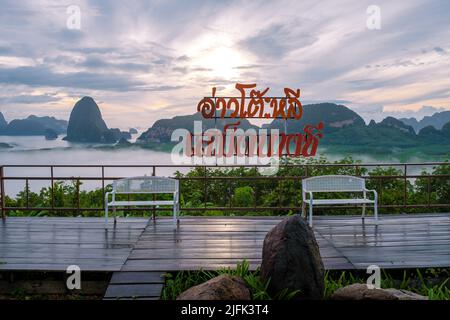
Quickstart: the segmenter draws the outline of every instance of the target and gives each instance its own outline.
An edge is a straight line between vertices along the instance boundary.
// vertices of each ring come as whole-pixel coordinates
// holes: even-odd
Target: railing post
[[[407,164],[405,164],[404,167],[404,209],[406,212],[407,206]]]
[[[104,165],[102,165],[101,168],[102,189],[102,210],[104,213],[105,209],[105,201],[103,199],[105,199],[105,192],[106,194],[105,185],[105,180]]]
[[[152,206],[152,218],[155,223],[156,220],[156,207],[154,206]],[[154,166],[152,166],[152,176],[155,176],[156,174],[156,167]],[[154,193],[152,196],[152,200],[155,201],[156,201],[156,196]]]
[[[54,171],[53,166],[50,167],[51,173],[51,205],[52,213],[54,213],[55,209],[55,205],[54,188]]]
[[[26,179],[26,186],[25,190],[26,194],[26,206],[28,210],[29,207],[29,187],[30,189],[29,184],[29,179]]]
[[[0,168],[0,189],[1,205],[0,210],[1,208],[1,214],[2,220],[4,220],[6,219],[5,200],[4,181],[4,168],[2,165]]]
[[[231,179],[227,179],[228,181],[228,195],[229,207],[231,211],[232,206],[233,208],[232,201],[232,181]]]
[[[206,212],[207,204],[207,168],[205,165],[204,170],[204,208]]]
[[[79,217],[80,214],[80,181],[78,178],[76,181],[77,200],[77,213]]]

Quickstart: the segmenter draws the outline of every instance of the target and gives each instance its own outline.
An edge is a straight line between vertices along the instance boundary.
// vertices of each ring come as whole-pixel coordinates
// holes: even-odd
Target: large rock
[[[58,138],[58,135],[54,130],[50,129],[46,129],[45,132],[45,136],[46,140],[54,140]]]
[[[428,297],[422,296],[412,292],[405,290],[400,290],[391,288],[389,289],[369,289],[366,284],[354,284],[341,288],[335,291],[331,298],[331,299],[336,300],[428,300]]]
[[[251,300],[251,293],[243,279],[237,276],[221,275],[201,284],[193,287],[192,287],[180,294],[177,298],[177,300]]]
[[[272,294],[276,294],[286,288],[291,291],[300,290],[299,297],[310,299],[322,299],[324,290],[324,269],[319,250],[313,231],[305,221],[298,215],[294,215],[283,220],[266,235],[264,242],[262,256],[261,273],[261,277],[266,280],[270,279],[268,291]]]
[[[118,128],[113,128],[109,131],[112,132],[116,141],[121,140],[119,139],[123,138],[127,140],[128,140],[132,138],[131,133],[130,133],[127,131],[122,131]]]
[[[0,149],[12,148],[14,147],[6,143],[0,142]]]
[[[110,142],[110,136],[114,135],[110,132],[102,117],[100,110],[94,100],[90,97],[84,97],[77,102],[71,112],[71,113],[67,130],[67,135],[64,139],[68,141],[77,142]],[[118,141],[116,140],[112,142]]]
[[[126,139],[122,137],[116,144],[116,146],[130,146],[133,144],[130,142]]]

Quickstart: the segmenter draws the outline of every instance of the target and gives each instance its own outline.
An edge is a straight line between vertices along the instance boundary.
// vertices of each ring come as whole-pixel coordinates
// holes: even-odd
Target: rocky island
[[[82,97],[75,105],[71,112],[67,132],[67,136],[63,139],[71,142],[94,143],[114,143],[123,138],[128,139],[132,136],[127,132],[123,132],[116,128],[110,130],[103,119],[99,108],[93,98],[89,97]]]

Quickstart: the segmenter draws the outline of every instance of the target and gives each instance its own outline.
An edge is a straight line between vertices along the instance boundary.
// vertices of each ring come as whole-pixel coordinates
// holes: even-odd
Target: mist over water
[[[0,136],[0,142],[7,143],[14,147],[0,150],[0,165],[145,165],[150,167],[140,168],[104,168],[104,176],[112,178],[145,175],[152,175],[153,171],[152,165],[168,165],[172,164],[170,153],[151,150],[138,147],[130,147],[114,149],[104,145],[70,143],[59,138],[55,140],[47,140],[41,136]],[[432,158],[425,156],[397,157],[391,154],[387,153],[382,155],[358,154],[350,154],[356,160],[360,160],[364,163],[389,163],[441,161],[445,159]],[[96,168],[54,168],[54,177],[102,177],[101,167]],[[5,176],[36,177],[51,177],[50,168],[5,168]],[[5,180],[5,190],[7,195],[14,196],[25,187],[25,180]],[[186,172],[191,168],[156,168],[155,174],[161,176],[172,176],[175,171]],[[341,159],[350,155],[330,152],[323,148],[317,154],[325,156],[330,162]],[[33,192],[37,192],[43,187],[50,186],[50,180],[29,180],[30,187]],[[91,190],[102,186],[101,181],[82,180],[82,190]],[[423,170],[430,170],[431,166],[408,167],[408,174],[418,174]],[[133,135],[132,143],[138,135]],[[105,182],[109,183],[113,180]]]

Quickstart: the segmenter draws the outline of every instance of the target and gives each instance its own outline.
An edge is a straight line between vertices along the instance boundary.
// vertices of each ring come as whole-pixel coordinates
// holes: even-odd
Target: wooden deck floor
[[[182,218],[180,228],[175,232],[170,219],[159,219],[155,225],[146,219],[134,218],[120,219],[117,228],[105,232],[102,218],[10,218],[0,224],[0,270],[37,270],[56,271],[65,270],[68,265],[75,264],[85,271],[107,271],[111,272],[196,270],[235,266],[238,261],[248,260],[254,269],[260,264],[262,243],[265,235],[281,218],[277,217],[214,217]],[[430,215],[383,215],[378,226],[373,225],[371,218],[363,225],[360,217],[316,217],[314,229],[326,269],[363,269],[374,263],[383,268],[450,267],[450,214],[434,214]]]
[[[8,217],[5,222],[0,222],[0,270],[30,270],[53,271],[66,270],[67,266],[73,264],[78,265],[83,271],[119,271],[126,260],[133,247],[147,224],[147,219],[123,219],[117,229],[105,232],[104,225],[104,219],[98,218],[55,218],[33,217]]]

